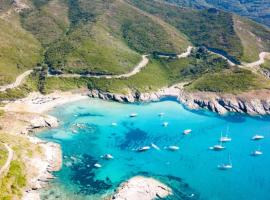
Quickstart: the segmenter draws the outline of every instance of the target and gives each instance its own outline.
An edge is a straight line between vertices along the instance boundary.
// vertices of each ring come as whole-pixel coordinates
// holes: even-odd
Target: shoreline
[[[29,158],[30,157],[25,158],[25,162],[27,162],[26,170],[31,172],[28,176],[27,186],[25,188],[23,193],[22,200],[40,200],[39,189],[46,187],[50,180],[54,178],[52,172],[61,170],[62,164],[62,155],[61,146],[56,143],[44,141],[34,136],[28,135],[46,128],[53,128],[58,126],[58,119],[46,113],[57,106],[88,98],[89,98],[84,91],[77,92],[55,92],[48,95],[43,95],[39,93],[32,93],[25,98],[17,100],[12,102],[8,102],[2,109],[9,115],[7,118],[16,118],[11,121],[19,124],[10,129],[10,124],[9,119],[4,123],[3,130],[9,131],[14,135],[22,135],[32,144],[41,149],[41,155],[36,156]],[[24,124],[21,124],[22,120]]]
[[[211,92],[202,92],[198,91],[194,92],[188,92],[184,90],[184,86],[188,83],[180,83],[167,88],[163,88],[155,92],[138,93],[118,94],[93,90],[89,91],[89,96],[95,98],[99,98],[105,100],[110,100],[124,103],[145,102],[154,102],[158,101],[163,98],[170,97],[176,98],[178,102],[182,104],[191,110],[207,109],[209,111],[217,113],[221,115],[225,115],[231,112],[245,114],[252,116],[261,115],[270,115],[270,90],[263,89],[254,91],[244,92],[237,94],[230,94]]]
[[[61,145],[55,143],[43,141],[36,137],[29,136],[28,134],[32,132],[39,131],[40,129],[58,127],[58,121],[55,117],[45,114],[57,106],[89,98],[89,97],[115,101],[132,103],[137,102],[154,102],[166,97],[172,97],[177,98],[177,101],[181,103],[191,110],[205,108],[216,113],[223,115],[229,112],[234,112],[245,113],[251,115],[266,114],[270,114],[270,91],[266,90],[256,91],[235,95],[200,92],[189,93],[184,91],[183,88],[186,83],[181,83],[167,88],[163,88],[156,92],[144,93],[130,93],[125,95],[121,94],[115,94],[103,92],[96,90],[89,91],[85,90],[73,92],[55,92],[47,95],[43,95],[39,93],[31,93],[28,97],[7,103],[4,107],[5,112],[11,113],[20,119],[26,121],[26,126],[20,126],[16,133],[21,134],[26,136],[30,142],[41,147],[43,152],[42,156],[31,158],[26,158],[29,162],[28,168],[35,170],[35,174],[28,182],[27,187],[23,195],[22,200],[27,200],[31,199],[35,200],[39,200],[39,190],[47,185],[49,181],[54,178],[51,173],[61,169],[62,161]]]

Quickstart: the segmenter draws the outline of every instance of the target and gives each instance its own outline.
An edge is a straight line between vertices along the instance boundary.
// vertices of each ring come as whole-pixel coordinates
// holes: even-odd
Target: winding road
[[[5,173],[6,172],[9,170],[10,164],[13,158],[14,153],[13,151],[7,144],[3,143],[3,144],[7,150],[8,152],[8,157],[5,163],[2,167],[1,169],[0,167],[0,177],[2,177]]]
[[[27,71],[26,71],[18,76],[15,81],[15,82],[12,83],[7,85],[1,86],[0,87],[0,92],[7,91],[5,90],[10,89],[18,87],[20,85],[21,85],[25,78],[33,72],[33,70],[29,70]]]
[[[88,75],[72,74],[68,74],[54,75],[48,74],[48,76],[63,77],[71,78],[78,77],[98,78],[111,79],[127,78],[133,76],[141,71],[149,62],[148,55],[142,55],[142,60],[134,67],[132,71],[124,74],[116,75]],[[259,60],[251,63],[241,63],[241,65],[238,65],[241,68],[248,69],[258,74],[259,66],[265,62],[265,57],[270,57],[270,53],[266,52],[261,52],[259,55]],[[23,73],[17,77],[14,83],[2,86],[0,86],[0,92],[3,92],[9,89],[15,88],[19,86],[23,83],[24,79],[34,71],[32,70],[28,70]],[[212,51],[208,49],[209,53],[215,54],[221,57],[226,60],[229,64],[231,66],[236,66],[237,64],[232,61],[223,55],[220,54]],[[191,53],[191,52],[194,47],[190,46],[188,46],[187,51],[183,53],[176,56],[179,58],[183,58],[188,57]]]
[[[132,71],[124,74],[116,75],[89,75],[71,74],[67,74],[55,75],[53,76],[62,77],[83,77],[94,78],[98,78],[113,79],[126,78],[130,77],[140,72],[149,62],[148,55],[142,55],[142,59],[139,64],[138,64],[134,67]],[[179,58],[184,58],[189,56],[193,48],[192,46],[188,46],[187,51],[183,53],[176,56]],[[50,76],[52,76],[51,74]]]

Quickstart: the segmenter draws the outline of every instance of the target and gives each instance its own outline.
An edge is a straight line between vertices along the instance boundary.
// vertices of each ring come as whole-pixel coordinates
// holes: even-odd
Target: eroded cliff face
[[[254,91],[243,93],[237,95],[229,94],[223,94],[208,92],[190,92],[184,91],[179,85],[168,88],[162,89],[156,92],[146,93],[135,93],[131,92],[127,94],[114,94],[106,92],[102,92],[97,90],[93,90],[89,92],[89,96],[91,97],[114,101],[131,103],[136,102],[146,102],[157,101],[165,97],[175,97],[180,102],[190,109],[206,109],[223,115],[229,112],[233,112],[244,113],[252,115],[263,115],[270,114],[270,90],[264,90]]]

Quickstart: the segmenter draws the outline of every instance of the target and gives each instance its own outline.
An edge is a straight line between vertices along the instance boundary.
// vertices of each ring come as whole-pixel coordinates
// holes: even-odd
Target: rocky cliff
[[[268,90],[250,91],[252,92],[241,93],[237,95],[229,94],[223,94],[208,92],[190,92],[184,91],[182,85],[176,85],[169,88],[164,88],[156,92],[147,93],[131,92],[127,94],[116,94],[94,90],[90,91],[89,94],[90,97],[98,98],[106,100],[112,100],[114,101],[131,103],[136,102],[145,102],[158,101],[162,98],[167,97],[175,97],[178,101],[186,106],[190,109],[206,109],[223,115],[229,112],[233,112],[244,113],[252,115],[263,115],[270,114],[270,91]]]

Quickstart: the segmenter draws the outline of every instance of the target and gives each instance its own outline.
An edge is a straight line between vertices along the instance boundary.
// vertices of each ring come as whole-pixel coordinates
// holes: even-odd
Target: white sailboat
[[[233,166],[229,155],[229,159],[228,163],[223,163],[217,166],[219,168],[217,169],[224,170],[228,170],[233,168]]]
[[[221,132],[221,136],[219,140],[221,142],[229,142],[233,140],[228,136],[228,134],[225,135],[227,136],[223,136]]]
[[[219,151],[226,149],[224,148],[226,147],[222,145],[222,143],[221,143],[217,145],[215,145],[209,148],[210,150]]]

